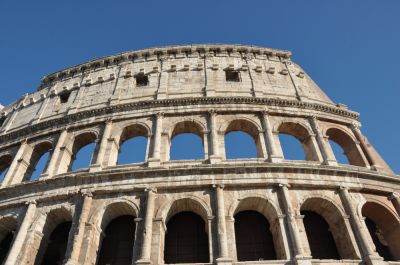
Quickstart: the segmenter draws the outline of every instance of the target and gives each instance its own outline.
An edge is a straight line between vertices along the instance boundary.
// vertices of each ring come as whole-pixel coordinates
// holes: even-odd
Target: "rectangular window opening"
[[[144,74],[139,74],[135,76],[136,84],[137,88],[138,87],[148,86],[149,82],[148,76]]]
[[[63,104],[67,103],[69,99],[71,92],[67,91],[69,92],[64,92],[60,94],[59,95],[60,103]]]
[[[226,75],[226,81],[229,82],[240,82],[240,75],[238,71],[231,70],[227,70],[225,71]]]

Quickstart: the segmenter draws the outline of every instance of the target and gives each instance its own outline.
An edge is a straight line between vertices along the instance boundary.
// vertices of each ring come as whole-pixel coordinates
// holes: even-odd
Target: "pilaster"
[[[282,155],[280,155],[277,147],[277,143],[275,141],[269,117],[269,114],[267,110],[266,110],[262,112],[262,123],[264,131],[265,138],[267,146],[267,149],[269,153],[269,161],[272,162],[279,162],[283,160],[283,159]]]
[[[395,208],[400,218],[400,193],[398,192],[393,192],[388,198],[393,204],[393,205]]]
[[[149,167],[160,166],[161,138],[164,114],[165,113],[161,112],[155,115],[153,120],[155,124],[154,128],[155,128],[153,136],[153,140],[151,156],[148,160],[148,165]]]

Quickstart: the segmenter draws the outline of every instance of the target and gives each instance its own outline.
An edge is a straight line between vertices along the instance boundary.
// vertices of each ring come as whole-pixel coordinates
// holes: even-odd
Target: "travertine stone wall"
[[[400,234],[400,178],[394,174],[361,132],[357,113],[349,110],[343,105],[335,105],[300,67],[290,60],[290,52],[250,46],[228,45],[193,45],[148,49],[106,57],[60,71],[45,77],[37,91],[0,110],[0,169],[8,168],[0,187],[0,239],[15,229],[14,241],[4,264],[32,264],[39,253],[39,245],[49,239],[52,229],[63,221],[72,221],[64,264],[96,264],[105,228],[115,218],[122,215],[135,216],[136,228],[132,264],[164,264],[164,243],[167,222],[175,213],[191,210],[204,220],[209,242],[209,263],[238,264],[234,229],[235,215],[241,211],[254,210],[265,216],[269,223],[277,256],[277,261],[256,261],[261,264],[320,264],[324,263],[351,264],[385,264],[377,252],[365,224],[363,214],[377,214],[386,216],[391,228],[383,233],[395,235]],[[329,225],[342,261],[312,259],[301,211],[314,211],[322,216]],[[170,160],[171,139],[180,133],[195,133],[203,140],[204,158],[197,160]],[[253,137],[257,150],[257,158],[228,160],[225,153],[225,135],[232,131],[243,131]],[[146,159],[143,163],[116,165],[121,143],[135,136],[147,137]],[[285,160],[279,140],[279,133],[289,134],[300,140],[306,155],[306,161]],[[80,147],[89,143],[96,144],[90,168],[72,172],[69,167]],[[52,152],[46,168],[38,180],[30,181],[29,177],[39,156],[46,151]],[[329,143],[330,139],[341,145],[350,161],[350,165],[339,165]],[[239,71],[240,82],[226,82],[225,71]],[[141,73],[148,77],[148,86],[137,86],[135,77]],[[400,251],[400,247],[392,237],[388,243],[394,251]]]

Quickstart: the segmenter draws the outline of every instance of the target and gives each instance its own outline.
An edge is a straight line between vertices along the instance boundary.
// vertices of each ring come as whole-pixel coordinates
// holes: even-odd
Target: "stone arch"
[[[262,129],[254,120],[247,117],[236,117],[238,118],[232,119],[226,123],[222,131],[223,131],[224,136],[225,136],[231,132],[241,132],[245,133],[249,135],[253,138],[257,153],[257,157],[260,158],[266,156],[266,152],[264,147],[263,146],[264,144],[261,137],[260,133]],[[225,149],[226,151],[226,145],[225,147],[224,151]],[[224,138],[224,142],[225,144],[225,140]]]
[[[178,121],[171,126],[168,130],[168,138],[166,146],[167,147],[166,154],[167,159],[165,160],[169,160],[171,152],[172,144],[173,139],[178,135],[188,133],[196,135],[200,137],[202,145],[203,155],[204,156],[206,155],[205,146],[206,136],[205,138],[206,127],[199,121],[195,119],[190,119],[192,120],[182,120]]]
[[[50,161],[52,152],[53,150],[53,142],[48,140],[45,140],[31,145],[31,151],[29,159],[28,166],[23,177],[23,181],[29,181],[36,169],[36,167],[40,159],[47,153],[49,153],[49,158],[41,173],[45,173],[47,169],[49,161]]]
[[[357,144],[358,141],[350,134],[343,130],[336,127],[329,127],[325,132],[326,137],[334,142],[340,146],[343,150],[351,165],[359,166],[363,167],[367,166],[360,149]]]
[[[132,262],[134,252],[133,247],[136,240],[136,225],[135,220],[138,216],[138,209],[135,203],[128,200],[118,200],[107,204],[102,212],[102,217],[98,221],[98,226],[102,232],[98,242],[97,264],[101,265],[103,264],[107,264],[111,261],[117,262],[116,259],[121,263],[117,264],[127,264]]]
[[[304,124],[299,122],[287,121],[283,121],[276,125],[274,130],[280,134],[286,134],[294,137],[301,143],[305,156],[305,160],[312,161],[317,161],[319,160],[317,148],[313,141],[314,134],[310,128]]]
[[[117,164],[118,158],[121,155],[121,149],[124,143],[136,137],[142,137],[146,138],[146,143],[145,150],[141,150],[145,152],[143,162],[147,159],[148,155],[149,146],[149,142],[148,140],[151,133],[151,129],[146,125],[148,124],[143,123],[135,122],[137,123],[130,124],[125,126],[120,129],[122,129],[116,137],[115,142],[119,144],[116,146],[118,149],[115,153],[118,157],[114,158],[115,162],[112,162],[112,164]]]
[[[32,248],[37,250],[37,254],[35,258],[34,265],[52,263],[48,261],[57,262],[61,262],[65,257],[68,243],[70,235],[69,235],[71,228],[73,219],[71,210],[64,206],[60,206],[53,209],[49,209],[45,216],[44,223],[42,229],[42,238],[36,238],[33,244]],[[44,221],[40,217],[37,221],[38,222]]]
[[[160,244],[162,245],[162,249],[161,253],[164,253],[164,261],[176,263],[177,262],[186,262],[207,263],[212,261],[212,234],[209,220],[211,217],[211,210],[204,201],[195,196],[189,196],[171,201],[163,205],[163,209],[156,214],[163,220],[165,230],[161,234]],[[188,260],[183,259],[179,261],[176,255],[171,256],[170,253],[180,253],[180,249],[181,248],[170,244],[175,241],[178,240],[184,240],[184,245],[188,245],[192,246]],[[191,228],[185,226],[191,234],[194,233],[197,235],[192,238],[179,238],[179,234],[175,233],[179,227],[176,222],[180,223],[182,220],[186,220]],[[176,239],[171,241],[171,236]],[[169,226],[172,230],[168,230]],[[178,239],[174,237],[178,235]],[[174,252],[170,250],[174,248]]]
[[[364,218],[368,230],[371,236],[372,241],[378,254],[386,260],[400,260],[400,219],[395,212],[382,202],[378,200],[369,199],[364,203],[362,204],[361,213]]]
[[[74,136],[72,143],[71,151],[72,155],[71,157],[71,161],[69,165],[69,171],[73,169],[72,168],[73,164],[76,159],[76,156],[81,149],[86,146],[90,144],[95,143],[96,144],[99,138],[98,131],[86,130],[85,131],[81,131]],[[95,153],[94,155],[93,153],[91,161],[93,162]]]
[[[257,195],[258,196],[250,196],[242,198],[232,203],[228,211],[228,216],[234,220],[236,215],[241,212],[250,211],[254,211],[259,213],[264,216],[270,225],[269,228],[272,234],[274,247],[276,253],[277,259],[285,259],[289,258],[286,250],[285,241],[283,237],[284,232],[282,227],[280,225],[279,219],[282,215],[279,207],[266,197]]]
[[[341,259],[359,259],[358,255],[352,239],[351,230],[349,229],[345,219],[347,218],[343,208],[331,199],[325,196],[309,196],[303,200],[300,206],[300,214],[304,211],[309,211],[317,214],[323,218],[328,224],[331,232],[339,255]]]
[[[205,201],[198,197],[193,195],[182,197],[174,200],[170,200],[161,205],[157,211],[156,216],[157,219],[162,219],[165,223],[175,214],[179,212],[186,211],[192,211],[199,215],[205,220],[206,222],[208,218],[213,216],[211,209]]]

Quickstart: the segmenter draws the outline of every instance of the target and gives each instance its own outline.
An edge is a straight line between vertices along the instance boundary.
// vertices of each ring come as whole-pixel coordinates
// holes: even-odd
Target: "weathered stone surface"
[[[385,264],[379,256],[364,221],[364,215],[386,228],[381,230],[395,258],[400,261],[400,246],[394,239],[400,232],[399,202],[400,178],[394,174],[361,132],[358,114],[341,105],[335,105],[300,67],[291,61],[289,52],[250,46],[228,45],[194,45],[148,49],[102,58],[57,72],[45,77],[38,91],[27,95],[14,104],[0,109],[3,122],[0,129],[0,170],[8,169],[0,188],[0,240],[11,230],[16,230],[14,241],[5,264],[34,264],[37,255],[40,260],[40,243],[47,240],[57,224],[67,221],[72,222],[64,264],[96,264],[105,229],[112,220],[122,215],[135,216],[136,230],[132,264],[163,264],[166,224],[173,215],[183,211],[193,211],[204,220],[209,240],[209,263],[232,264],[238,262],[235,238],[235,215],[242,211],[252,210],[261,213],[269,222],[277,257],[276,261],[242,262],[248,264],[321,264],[325,263],[358,264],[362,261],[368,264]],[[342,260],[313,260],[301,211],[314,211],[323,217],[329,225]],[[193,132],[203,139],[204,159],[171,161],[169,157],[171,140],[176,134]],[[224,136],[231,131],[244,131],[254,138],[258,158],[226,160]],[[116,165],[121,142],[136,136],[145,136],[148,140],[145,162],[136,164]],[[301,141],[306,155],[306,161],[286,161],[279,141],[279,133],[291,134]],[[97,144],[90,168],[71,172],[69,166],[79,148],[93,142]],[[37,181],[29,181],[29,174],[42,153],[50,150],[52,154],[45,171]],[[338,164],[329,143],[329,138],[341,145],[349,159],[351,165]],[[239,72],[239,82],[226,82],[227,70]],[[139,86],[136,75],[147,75],[148,85]],[[374,212],[386,218],[375,217]]]

